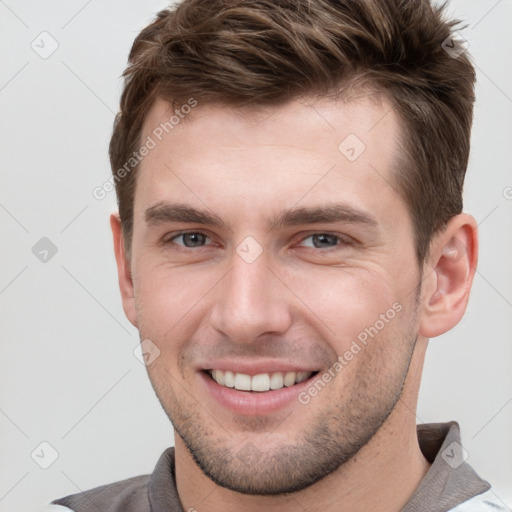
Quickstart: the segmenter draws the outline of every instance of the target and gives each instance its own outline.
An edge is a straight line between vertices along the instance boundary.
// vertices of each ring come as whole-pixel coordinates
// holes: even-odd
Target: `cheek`
[[[399,286],[393,278],[384,272],[371,271],[367,268],[329,269],[324,268],[305,274],[289,275],[286,280],[293,284],[293,290],[304,303],[310,312],[303,311],[317,325],[322,325],[327,340],[331,340],[332,346],[339,355],[349,346],[351,341],[359,337],[364,338],[364,333],[376,324],[379,331],[388,330],[389,325],[399,316],[396,309],[400,309],[401,295]]]
[[[173,268],[164,264],[155,264],[147,258],[141,258],[138,263],[138,270],[134,279],[138,323],[141,336],[153,340],[157,343],[162,352],[177,352],[198,327],[201,321],[206,317],[204,308],[209,291],[215,286],[222,274],[212,269],[206,269],[194,271],[188,268]]]

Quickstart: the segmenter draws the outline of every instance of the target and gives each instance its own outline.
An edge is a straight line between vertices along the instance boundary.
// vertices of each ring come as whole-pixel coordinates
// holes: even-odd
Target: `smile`
[[[246,374],[220,370],[209,370],[207,372],[216,383],[227,388],[233,388],[239,391],[267,392],[293,386],[306,380],[319,372],[304,371],[292,372],[294,371],[283,372],[261,373],[253,376]]]

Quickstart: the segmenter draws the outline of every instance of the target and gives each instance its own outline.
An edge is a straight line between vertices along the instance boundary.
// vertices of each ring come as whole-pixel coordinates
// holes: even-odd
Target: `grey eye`
[[[208,238],[207,236],[201,233],[197,233],[193,232],[194,233],[185,233],[178,235],[171,240],[175,242],[179,244],[177,245],[182,245],[186,247],[198,247],[204,245],[204,244]],[[182,244],[176,241],[180,239],[184,242]]]
[[[322,248],[335,247],[338,243],[339,237],[335,235],[326,234],[322,233],[320,234],[315,234],[308,237],[304,239],[302,243],[308,246],[316,248]],[[311,243],[305,243],[305,241],[311,239]]]

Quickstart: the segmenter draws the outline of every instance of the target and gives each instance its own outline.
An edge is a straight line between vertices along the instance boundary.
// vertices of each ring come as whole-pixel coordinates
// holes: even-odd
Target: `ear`
[[[119,214],[114,212],[110,218],[110,222],[113,236],[114,248],[118,272],[118,279],[122,300],[124,312],[130,322],[137,328],[133,281],[132,278],[130,264],[126,256],[124,241]]]
[[[478,254],[478,241],[476,220],[468,214],[461,214],[452,218],[445,229],[434,238],[430,247],[430,255],[424,267],[424,276],[419,334],[429,338],[438,336],[451,329],[460,321],[466,309],[470,291],[476,269]]]

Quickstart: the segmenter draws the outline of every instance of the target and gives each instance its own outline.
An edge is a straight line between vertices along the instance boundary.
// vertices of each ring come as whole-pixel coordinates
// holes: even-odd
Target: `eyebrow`
[[[333,203],[314,207],[296,207],[286,210],[271,218],[268,224],[269,231],[280,227],[319,223],[331,223],[340,222],[366,225],[370,227],[378,227],[378,222],[372,215],[365,211],[346,204]],[[148,224],[157,224],[174,222],[193,223],[224,228],[229,231],[233,231],[232,226],[224,221],[218,216],[212,212],[195,208],[185,204],[177,203],[158,203],[145,210],[145,219]]]
[[[306,207],[292,208],[281,213],[270,221],[270,230],[283,226],[291,226],[304,224],[321,223],[331,223],[340,222],[356,224],[364,224],[373,227],[377,227],[378,222],[372,215],[365,211],[346,204],[333,203],[315,207]]]
[[[173,222],[194,223],[222,227],[232,232],[231,227],[218,216],[205,210],[200,210],[184,204],[176,203],[157,203],[145,211],[145,219],[147,224],[157,224]]]

